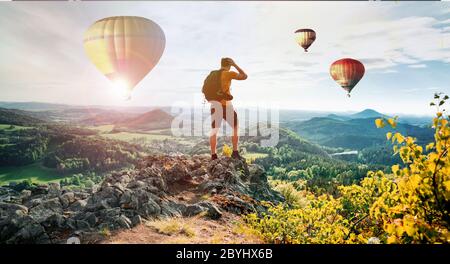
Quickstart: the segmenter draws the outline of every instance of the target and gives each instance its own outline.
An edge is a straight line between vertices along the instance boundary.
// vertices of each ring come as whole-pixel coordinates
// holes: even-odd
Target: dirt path
[[[140,225],[130,230],[122,230],[105,236],[105,239],[98,242],[104,244],[172,244],[176,243],[205,244],[224,243],[228,244],[263,243],[261,239],[243,224],[241,218],[233,214],[225,213],[220,220],[211,220],[207,218],[199,216],[187,218],[173,218],[165,220],[150,221]]]

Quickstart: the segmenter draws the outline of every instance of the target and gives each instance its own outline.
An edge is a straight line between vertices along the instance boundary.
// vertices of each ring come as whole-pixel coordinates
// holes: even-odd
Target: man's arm
[[[233,79],[240,80],[246,80],[248,76],[247,75],[233,60],[232,62],[232,66],[238,71],[238,75]]]

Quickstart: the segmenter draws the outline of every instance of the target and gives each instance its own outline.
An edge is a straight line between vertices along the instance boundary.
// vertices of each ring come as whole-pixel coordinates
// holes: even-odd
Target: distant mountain
[[[376,118],[363,118],[343,120],[339,120],[327,117],[320,117],[318,118],[313,118],[307,121],[301,122],[288,122],[285,126],[305,138],[321,145],[333,147],[340,147],[354,149],[361,149],[376,145],[382,145],[386,144],[386,138],[385,136],[388,131],[398,131],[405,135],[416,137],[421,143],[430,142],[433,138],[433,131],[429,128],[421,127],[408,124],[399,123],[396,129],[388,127],[380,129],[376,127],[374,122]],[[374,115],[374,112],[368,112],[367,115]]]
[[[32,125],[36,125],[45,123],[46,122],[42,120],[34,117],[30,115],[25,111],[14,109],[10,109],[0,108],[0,124],[5,124],[20,125],[25,126]]]
[[[123,121],[116,124],[115,129],[118,130],[124,129],[145,131],[159,129],[163,129],[170,128],[173,117],[166,112],[160,109],[157,109],[150,111],[135,117],[129,118]]]
[[[382,114],[372,109],[366,109],[362,111],[354,114],[346,115],[330,114],[327,116],[325,117],[331,118],[336,120],[340,120],[345,121],[343,120],[357,119],[374,118],[387,117],[387,115]]]
[[[387,117],[387,116],[376,111],[372,109],[366,109],[362,111],[348,116],[352,119],[356,119],[373,118]]]
[[[325,117],[330,118],[335,120],[339,120],[343,121],[351,119],[349,116],[340,115],[334,114],[330,114]]]
[[[48,103],[36,102],[0,102],[0,107],[4,108],[15,109],[31,111],[39,111],[58,110],[62,110],[72,108],[75,106],[71,106],[63,104]]]
[[[362,111],[354,114],[330,114],[325,117],[343,121],[353,119],[378,118],[382,117],[386,118],[391,117],[387,115],[380,113],[375,110],[371,109],[366,109]],[[402,123],[407,124],[418,126],[426,126],[430,124],[432,117],[430,116],[420,116],[404,114],[398,114],[398,121]],[[393,113],[392,116],[396,116]]]
[[[79,121],[78,122],[84,125],[95,125],[93,126],[112,124],[118,124],[123,123],[133,118],[135,118],[140,114],[124,112],[112,111],[104,111],[106,112],[99,113],[86,118]]]

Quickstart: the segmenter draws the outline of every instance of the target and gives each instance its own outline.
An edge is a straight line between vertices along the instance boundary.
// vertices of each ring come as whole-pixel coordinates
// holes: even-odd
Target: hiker
[[[212,129],[210,135],[211,159],[213,160],[217,159],[216,147],[217,143],[217,134],[222,124],[222,119],[226,120],[233,130],[232,141],[233,150],[232,154],[232,158],[241,159],[238,151],[239,129],[239,124],[237,114],[231,102],[233,98],[230,92],[231,80],[243,80],[247,79],[247,74],[230,58],[221,58],[221,69],[212,71],[205,80],[204,85],[202,90],[205,95],[206,100],[211,103],[211,125]],[[236,72],[230,70],[232,66],[238,71]]]

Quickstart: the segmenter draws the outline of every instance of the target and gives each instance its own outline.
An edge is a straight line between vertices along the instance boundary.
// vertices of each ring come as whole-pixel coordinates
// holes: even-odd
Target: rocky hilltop
[[[275,203],[281,202],[283,198],[269,186],[265,172],[260,166],[225,157],[210,161],[208,156],[149,156],[141,161],[135,169],[111,174],[105,178],[101,185],[81,190],[62,188],[56,183],[38,186],[18,193],[4,187],[0,190],[0,243],[66,243],[68,237],[77,236],[83,244],[89,242],[85,238],[92,234],[106,229],[110,230],[129,229],[135,227],[145,220],[195,216],[201,214],[213,221],[220,218],[224,211],[239,215],[251,212],[261,213],[266,210],[263,201]]]

